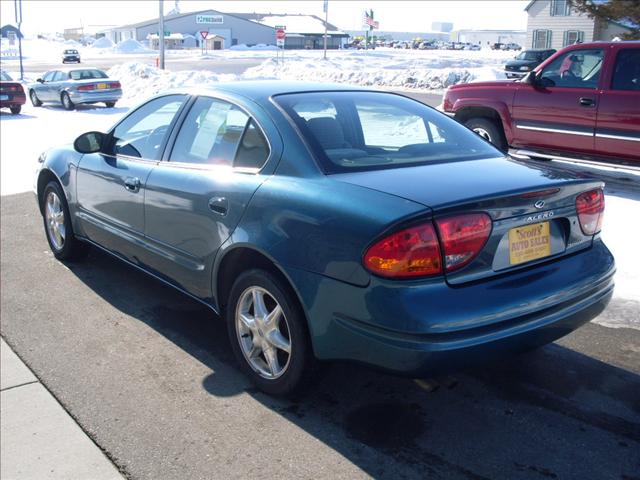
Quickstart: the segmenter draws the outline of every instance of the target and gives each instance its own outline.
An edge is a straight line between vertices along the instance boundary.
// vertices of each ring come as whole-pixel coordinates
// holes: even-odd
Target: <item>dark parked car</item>
[[[75,49],[66,49],[63,51],[62,58],[62,63],[81,63],[80,56],[79,52]]]
[[[26,103],[25,93],[22,85],[18,82],[13,81],[11,77],[5,71],[0,71],[0,108],[9,108],[12,114],[16,115],[21,112],[22,105]]]
[[[35,189],[47,239],[56,258],[63,260],[80,257],[90,243],[199,300],[226,319],[230,341],[241,367],[264,392],[288,394],[308,379],[316,360],[352,360],[403,375],[420,376],[465,367],[549,342],[568,333],[600,313],[612,296],[614,261],[599,235],[604,205],[602,182],[574,178],[568,173],[513,161],[457,122],[423,104],[397,94],[344,87],[275,81],[224,83],[209,89],[183,90],[154,97],[124,117],[107,133],[89,132],[78,137],[73,146],[58,147],[43,153]]]
[[[514,59],[507,62],[504,68],[507,78],[521,78],[531,71],[549,57],[557,51],[554,49],[548,49],[544,50],[525,50],[518,54]]]
[[[573,45],[557,52],[520,81],[482,82],[454,85],[445,92],[442,109],[503,150],[512,147],[523,155],[549,159],[565,157],[603,161],[640,162],[640,41],[623,42],[599,42]]]
[[[46,73],[33,84],[29,85],[29,94],[32,104],[36,107],[41,106],[43,102],[52,102],[61,104],[66,110],[73,110],[77,104],[92,104],[103,102],[109,108],[113,107],[122,95],[121,85],[118,80],[110,79],[106,73],[101,70],[93,68],[85,68],[83,69],[61,70],[54,70]]]

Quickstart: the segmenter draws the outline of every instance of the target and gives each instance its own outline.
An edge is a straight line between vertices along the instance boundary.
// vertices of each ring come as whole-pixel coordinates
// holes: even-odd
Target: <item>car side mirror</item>
[[[530,85],[535,86],[534,87],[539,85],[539,79],[537,76],[535,71],[531,71],[525,75],[522,80],[522,82]]]
[[[36,82],[40,83],[44,83],[44,80],[42,78],[38,78],[37,77]]]
[[[74,142],[73,146],[76,151],[83,154],[87,154],[101,152],[106,145],[107,141],[108,135],[97,131],[92,131],[80,135]]]

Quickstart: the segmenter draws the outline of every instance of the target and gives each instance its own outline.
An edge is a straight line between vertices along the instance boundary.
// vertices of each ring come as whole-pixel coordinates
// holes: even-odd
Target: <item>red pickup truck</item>
[[[640,163],[640,41],[622,42],[597,42],[573,45],[558,51],[521,80],[484,82],[454,85],[445,92],[442,109],[504,151],[510,147],[516,149],[519,154],[543,158],[582,158],[597,160],[615,160]]]

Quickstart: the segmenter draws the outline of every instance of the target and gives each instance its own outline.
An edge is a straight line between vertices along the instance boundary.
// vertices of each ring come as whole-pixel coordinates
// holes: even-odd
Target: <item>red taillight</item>
[[[582,232],[586,235],[593,235],[601,230],[605,201],[602,189],[598,189],[582,193],[576,197],[576,208]]]
[[[80,91],[90,91],[95,90],[95,85],[91,84],[87,84],[89,85],[84,85],[78,86],[77,90]]]
[[[491,219],[487,214],[480,213],[462,215],[446,218],[436,220],[444,253],[445,269],[448,272],[456,270],[466,265],[474,259],[484,246],[490,234],[492,226]]]
[[[437,237],[433,226],[431,222],[402,230],[392,234],[377,242],[368,249],[364,257],[364,263],[367,269],[374,273],[382,276],[395,278],[425,276],[442,273],[441,256]]]
[[[121,87],[121,86],[120,82],[114,82],[110,83],[110,88],[113,89],[120,89]]]

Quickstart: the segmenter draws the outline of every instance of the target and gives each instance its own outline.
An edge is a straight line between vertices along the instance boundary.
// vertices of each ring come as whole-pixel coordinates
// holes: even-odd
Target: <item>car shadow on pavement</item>
[[[312,386],[295,399],[274,398],[260,392],[247,381],[237,367],[227,340],[225,325],[208,308],[94,249],[86,263],[68,265],[71,271],[98,295],[122,312],[146,324],[212,370],[201,385],[212,396],[229,398],[248,393],[257,401],[325,444],[371,476],[379,478],[425,478],[430,475],[446,478],[632,478],[640,459],[640,376],[557,344],[550,345],[533,352],[444,378],[417,381],[388,375],[353,364],[337,363],[324,365]],[[596,325],[586,325],[586,329],[604,329]]]
[[[31,119],[35,116],[22,113],[15,115],[9,112],[1,111],[0,112],[0,117],[3,121],[8,120],[22,120]]]
[[[310,472],[296,465],[318,465],[318,459],[339,459],[315,476],[398,478],[635,479],[640,468],[640,381],[638,355],[639,331],[588,324],[564,339],[535,351],[444,378],[419,381],[391,376],[349,363],[327,364],[306,392],[293,399],[274,398],[257,391],[237,368],[223,324],[207,307],[94,248],[84,262],[61,264],[50,255],[32,193],[2,199],[2,333],[47,387],[120,466],[142,478],[189,478],[179,472],[191,468],[192,477],[213,478],[211,463],[200,459],[217,458],[221,470],[231,463],[238,478],[268,476],[261,456],[288,466],[278,471]],[[243,448],[257,457],[254,464],[224,456],[230,449],[245,459]],[[174,459],[182,470],[167,471],[167,459]],[[271,443],[288,445],[289,450],[275,449]],[[273,436],[279,432],[291,436],[285,440]]]

